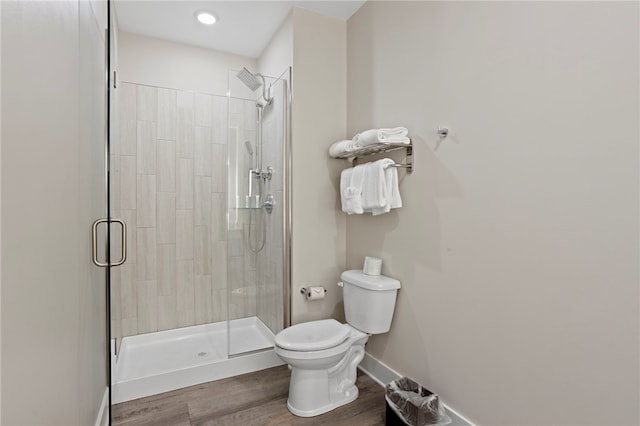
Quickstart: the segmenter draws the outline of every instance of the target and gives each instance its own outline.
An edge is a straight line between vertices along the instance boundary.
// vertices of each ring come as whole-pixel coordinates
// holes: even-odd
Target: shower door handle
[[[127,241],[126,223],[121,219],[109,219],[103,218],[95,221],[92,226],[92,260],[95,265],[100,267],[113,266],[119,266],[125,263],[127,254],[127,246],[126,239]],[[103,223],[117,223],[121,225],[121,259],[118,261],[110,264],[108,263],[100,262],[98,258],[98,234],[97,230],[99,225]]]
[[[119,266],[125,263],[127,256],[127,233],[126,224],[124,220],[120,219],[111,219],[111,222],[115,222],[121,225],[121,259],[117,262],[111,264],[111,266]]]
[[[107,219],[98,219],[93,223],[92,228],[92,260],[95,265],[99,267],[104,267],[109,266],[108,263],[103,263],[98,260],[98,237],[97,232],[98,226],[102,223],[107,223],[110,221]]]

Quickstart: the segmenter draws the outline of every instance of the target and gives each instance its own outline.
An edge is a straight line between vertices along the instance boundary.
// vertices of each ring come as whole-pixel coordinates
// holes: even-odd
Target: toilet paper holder
[[[308,291],[308,289],[304,287],[300,289],[300,293],[304,295],[306,295]],[[327,291],[327,290],[325,287],[324,290],[325,294]]]

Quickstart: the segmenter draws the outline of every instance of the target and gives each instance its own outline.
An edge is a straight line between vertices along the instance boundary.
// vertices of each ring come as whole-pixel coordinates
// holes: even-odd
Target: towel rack
[[[357,164],[357,160],[362,157],[373,155],[385,152],[389,152],[404,149],[406,150],[406,157],[407,163],[398,164],[394,164],[393,167],[402,168],[406,168],[408,172],[413,172],[413,166],[412,141],[410,140],[409,144],[397,143],[388,143],[384,142],[372,144],[358,149],[334,156],[334,158],[347,159],[353,162],[353,166]]]

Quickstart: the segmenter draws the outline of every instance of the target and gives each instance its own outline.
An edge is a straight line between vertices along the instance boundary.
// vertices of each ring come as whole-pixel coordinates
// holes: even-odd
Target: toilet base
[[[340,400],[332,401],[328,404],[318,408],[309,411],[301,410],[297,409],[291,405],[289,400],[287,400],[287,407],[290,412],[295,415],[299,417],[312,417],[320,415],[326,413],[335,409],[339,407],[350,403],[356,400],[359,394],[357,386],[353,386],[353,389],[349,389],[349,391],[345,393],[344,397]]]
[[[359,393],[356,385],[358,365],[364,357],[364,346],[370,336],[351,327],[349,338],[337,346],[326,349],[314,351],[292,351],[275,346],[275,353],[291,367],[291,373],[287,406],[291,413],[300,417],[311,417],[321,415],[357,399]]]
[[[352,344],[344,355],[336,361],[336,357],[323,359],[335,365],[329,368],[315,369],[293,367],[290,380],[289,397],[287,401],[287,407],[292,414],[302,417],[310,417],[317,416],[349,403],[357,399],[359,392],[356,384],[357,374],[357,367],[364,355],[364,344],[369,336],[365,335]]]

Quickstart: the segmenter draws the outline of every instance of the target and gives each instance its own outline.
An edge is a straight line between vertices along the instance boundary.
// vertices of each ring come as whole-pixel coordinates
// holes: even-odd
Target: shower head
[[[259,78],[244,67],[235,75],[252,91],[254,91],[263,85]]]
[[[249,155],[249,156],[253,156],[253,149],[250,141],[246,140],[248,141],[245,141],[245,146],[247,151]]]
[[[262,101],[259,97],[256,107],[262,108],[266,105],[271,104],[272,98],[268,94],[266,87],[265,79],[263,75],[258,73],[254,74],[244,67],[235,75],[253,92],[262,86]]]

